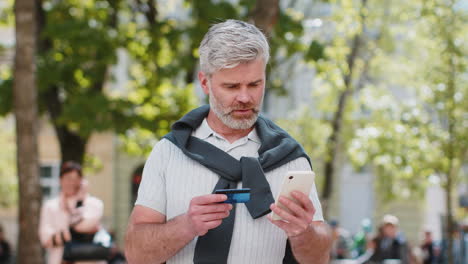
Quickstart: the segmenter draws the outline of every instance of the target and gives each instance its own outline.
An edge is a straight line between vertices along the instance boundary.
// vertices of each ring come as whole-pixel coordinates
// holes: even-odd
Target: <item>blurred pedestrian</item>
[[[461,235],[462,251],[463,253],[461,259],[463,264],[464,263],[468,263],[468,219],[464,220],[466,221],[461,222]]]
[[[331,259],[346,259],[350,258],[351,236],[349,232],[345,229],[340,226],[339,227],[339,222],[336,220],[331,220],[329,224],[332,230],[332,240]]]
[[[454,264],[458,264],[461,263],[465,264],[463,261],[464,256],[463,255],[465,249],[464,247],[466,242],[468,242],[468,238],[465,240],[463,232],[461,227],[458,223],[454,222],[453,225],[453,229],[451,234],[452,244],[452,248],[451,250]],[[440,263],[447,263],[448,261],[448,249],[449,251],[447,237],[445,236],[442,241]]]
[[[12,256],[10,244],[8,242],[5,238],[4,235],[4,231],[2,225],[0,225],[0,264],[9,264],[11,261]]]
[[[372,255],[367,263],[381,263],[387,260],[398,260],[402,264],[408,264],[410,261],[410,254],[408,246],[406,240],[402,234],[398,229],[399,221],[396,216],[387,214],[383,218],[381,224],[379,228],[379,233],[376,238],[375,237],[370,245],[373,251]]]
[[[361,222],[361,230],[358,231],[353,237],[352,256],[352,258],[357,258],[361,256],[366,252],[371,239],[370,234],[372,230],[372,223],[370,219],[368,218],[364,218]]]
[[[93,237],[96,232],[100,229],[103,212],[103,204],[101,200],[88,194],[87,187],[87,183],[83,178],[81,166],[77,162],[68,161],[62,165],[60,173],[60,193],[58,197],[49,200],[44,203],[41,211],[39,231],[40,239],[42,244],[47,250],[47,264],[54,264],[67,263],[62,261],[64,249],[64,243],[71,240],[72,237]],[[104,261],[95,263],[107,263]],[[85,262],[89,264],[93,262]]]
[[[115,232],[112,231],[108,233],[111,235],[113,243],[112,244],[110,256],[108,260],[108,264],[127,264],[126,259],[122,249],[120,247],[117,243],[115,237]]]
[[[435,263],[435,252],[434,243],[432,235],[432,231],[427,230],[425,231],[424,232],[424,237],[423,241],[421,245],[422,255],[423,264],[431,264]]]

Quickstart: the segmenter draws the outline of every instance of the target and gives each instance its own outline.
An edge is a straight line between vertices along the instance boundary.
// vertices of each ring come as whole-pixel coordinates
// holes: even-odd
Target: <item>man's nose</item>
[[[237,100],[242,103],[249,103],[251,99],[251,97],[247,90],[247,89],[242,88],[239,92],[239,94],[237,96]]]

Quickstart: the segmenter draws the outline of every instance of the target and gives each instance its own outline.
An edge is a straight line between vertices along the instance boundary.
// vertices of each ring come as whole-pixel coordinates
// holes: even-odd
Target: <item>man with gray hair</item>
[[[126,253],[129,263],[256,263],[328,263],[331,240],[328,227],[324,222],[315,184],[310,195],[295,191],[292,199],[280,196],[279,201],[286,209],[276,206],[273,199],[279,192],[284,175],[289,171],[311,170],[310,160],[300,145],[283,130],[268,119],[259,114],[264,96],[266,79],[265,69],[269,59],[269,47],[265,36],[253,25],[238,20],[228,20],[210,27],[200,46],[200,71],[197,75],[203,90],[209,97],[209,105],[202,106],[189,112],[172,126],[172,131],[156,144],[145,165],[136,203],[131,216],[126,237]],[[227,200],[226,194],[214,194],[215,189],[251,188],[251,200],[243,204],[222,203]],[[284,220],[274,220],[269,216],[272,211]]]

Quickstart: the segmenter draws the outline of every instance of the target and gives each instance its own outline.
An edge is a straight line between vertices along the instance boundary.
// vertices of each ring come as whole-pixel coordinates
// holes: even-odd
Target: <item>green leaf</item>
[[[325,58],[324,50],[324,46],[322,44],[315,40],[313,40],[309,46],[309,50],[308,48],[306,55],[305,53],[305,60],[310,61],[310,60],[317,61]]]

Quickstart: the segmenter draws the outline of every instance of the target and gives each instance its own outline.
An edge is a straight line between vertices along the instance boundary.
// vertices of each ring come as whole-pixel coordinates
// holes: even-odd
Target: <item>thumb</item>
[[[47,241],[46,240],[44,244],[43,244],[45,248],[49,248],[53,247],[53,242],[54,236],[52,235]]]
[[[55,246],[59,246],[59,247],[63,245],[63,241],[61,237],[61,232],[57,232],[59,233],[55,233],[53,238],[54,240],[54,244]]]
[[[62,231],[62,234],[64,242],[72,240],[71,239],[71,234],[69,230],[68,229],[64,229],[66,230]]]

